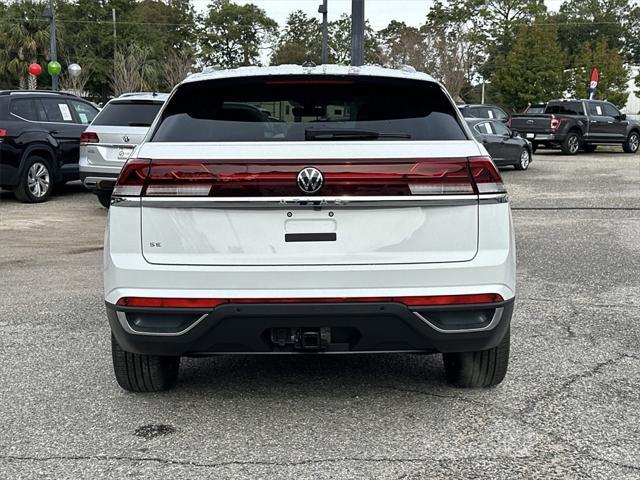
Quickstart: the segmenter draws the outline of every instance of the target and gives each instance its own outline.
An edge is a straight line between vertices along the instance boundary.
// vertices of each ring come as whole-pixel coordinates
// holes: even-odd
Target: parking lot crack
[[[534,399],[526,406],[519,411],[519,413],[524,414],[530,413],[542,402],[568,389],[578,381],[589,378],[597,374],[605,368],[614,364],[615,364],[625,358],[637,358],[631,354],[623,353],[607,360],[597,363],[583,372],[572,375],[558,387],[548,391]]]

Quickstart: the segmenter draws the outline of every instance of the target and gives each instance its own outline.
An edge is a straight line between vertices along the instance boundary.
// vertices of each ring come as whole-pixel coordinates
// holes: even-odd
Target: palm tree
[[[28,83],[28,64],[35,62],[40,63],[44,61],[49,53],[49,35],[47,21],[41,16],[45,5],[43,3],[27,0],[20,2],[12,3],[9,7],[3,10],[3,22],[0,22],[0,70],[4,72],[10,84],[17,85],[22,89],[26,88]]]

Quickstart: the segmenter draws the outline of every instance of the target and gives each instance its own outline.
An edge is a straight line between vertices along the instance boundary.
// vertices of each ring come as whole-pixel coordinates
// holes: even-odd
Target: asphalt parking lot
[[[512,329],[512,354],[509,374],[501,386],[487,390],[462,390],[446,386],[439,356],[407,355],[294,357],[220,357],[184,360],[177,389],[164,394],[129,394],[118,388],[112,373],[108,329],[102,299],[102,238],[106,211],[76,182],[42,205],[18,204],[7,191],[0,195],[0,478],[340,478],[420,479],[427,478],[640,478],[640,155],[606,152],[567,157],[541,150],[527,172],[502,171],[511,195],[518,248],[518,295]]]

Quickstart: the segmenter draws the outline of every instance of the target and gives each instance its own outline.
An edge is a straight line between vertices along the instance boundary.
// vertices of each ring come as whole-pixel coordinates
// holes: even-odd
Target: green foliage
[[[282,33],[275,48],[271,58],[271,64],[279,65],[282,64],[301,64],[307,60],[309,60],[317,64],[321,64],[322,38],[322,24],[318,19],[307,16],[303,11],[298,10],[291,13],[288,17]]]
[[[410,65],[417,69],[421,70],[427,62],[428,51],[425,42],[425,34],[417,28],[408,26],[403,22],[392,20],[386,28],[378,32],[378,36],[381,46],[383,63],[392,67],[398,67],[404,65]]]
[[[574,61],[574,68],[572,72],[572,91],[577,98],[587,98],[591,71],[594,66],[598,67],[599,75],[598,86],[596,90],[596,98],[605,99],[620,107],[625,105],[628,93],[628,82],[631,74],[625,69],[623,59],[616,49],[610,48],[605,38],[598,41],[584,43]]]
[[[209,9],[203,20],[202,28],[199,35],[199,39],[202,52],[202,59],[205,63],[227,67],[234,67],[252,65],[261,65],[260,53],[263,46],[274,43],[278,26],[276,22],[266,15],[265,11],[252,4],[239,5],[227,0],[215,0],[209,5]]]
[[[501,103],[509,108],[519,110],[528,103],[547,100],[560,97],[566,88],[565,76],[563,72],[565,59],[557,39],[557,30],[555,26],[546,24],[542,18],[531,26],[522,26],[515,38],[512,49],[505,55],[497,58],[495,75],[492,80],[492,87],[500,92]]]
[[[43,66],[43,70],[46,71],[46,63],[49,59],[49,34],[47,21],[41,17],[45,4],[39,1],[26,0],[3,6],[0,12],[0,73],[0,78],[5,85],[11,88],[27,88],[28,76],[28,65],[34,62]],[[49,77],[45,72],[40,78],[39,83],[47,82]]]
[[[584,44],[604,40],[609,47],[622,53],[628,61],[640,62],[640,41],[638,37],[640,22],[640,6],[627,0],[568,0],[562,4],[558,14],[552,18],[558,25],[559,41],[569,56],[569,66],[573,66],[573,60]]]
[[[329,57],[331,63],[348,65],[351,61],[351,16],[344,14],[337,20],[329,23]],[[364,60],[365,64],[378,64],[382,63],[382,51],[375,33],[368,21],[365,22],[364,43]]]

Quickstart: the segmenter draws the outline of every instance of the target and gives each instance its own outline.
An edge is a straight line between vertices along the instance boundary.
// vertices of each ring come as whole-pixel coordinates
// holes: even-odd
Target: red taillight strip
[[[122,297],[117,302],[117,306],[134,307],[171,308],[214,308],[220,305],[229,303],[236,304],[256,304],[260,303],[279,304],[331,303],[368,303],[395,302],[414,307],[423,306],[439,306],[473,304],[497,303],[503,301],[503,297],[497,293],[484,294],[442,295],[430,296],[388,297],[356,297],[350,298],[346,297],[320,298],[254,298],[232,299],[195,298]]]
[[[6,129],[2,128],[0,128],[0,138],[5,138],[6,136]]]

